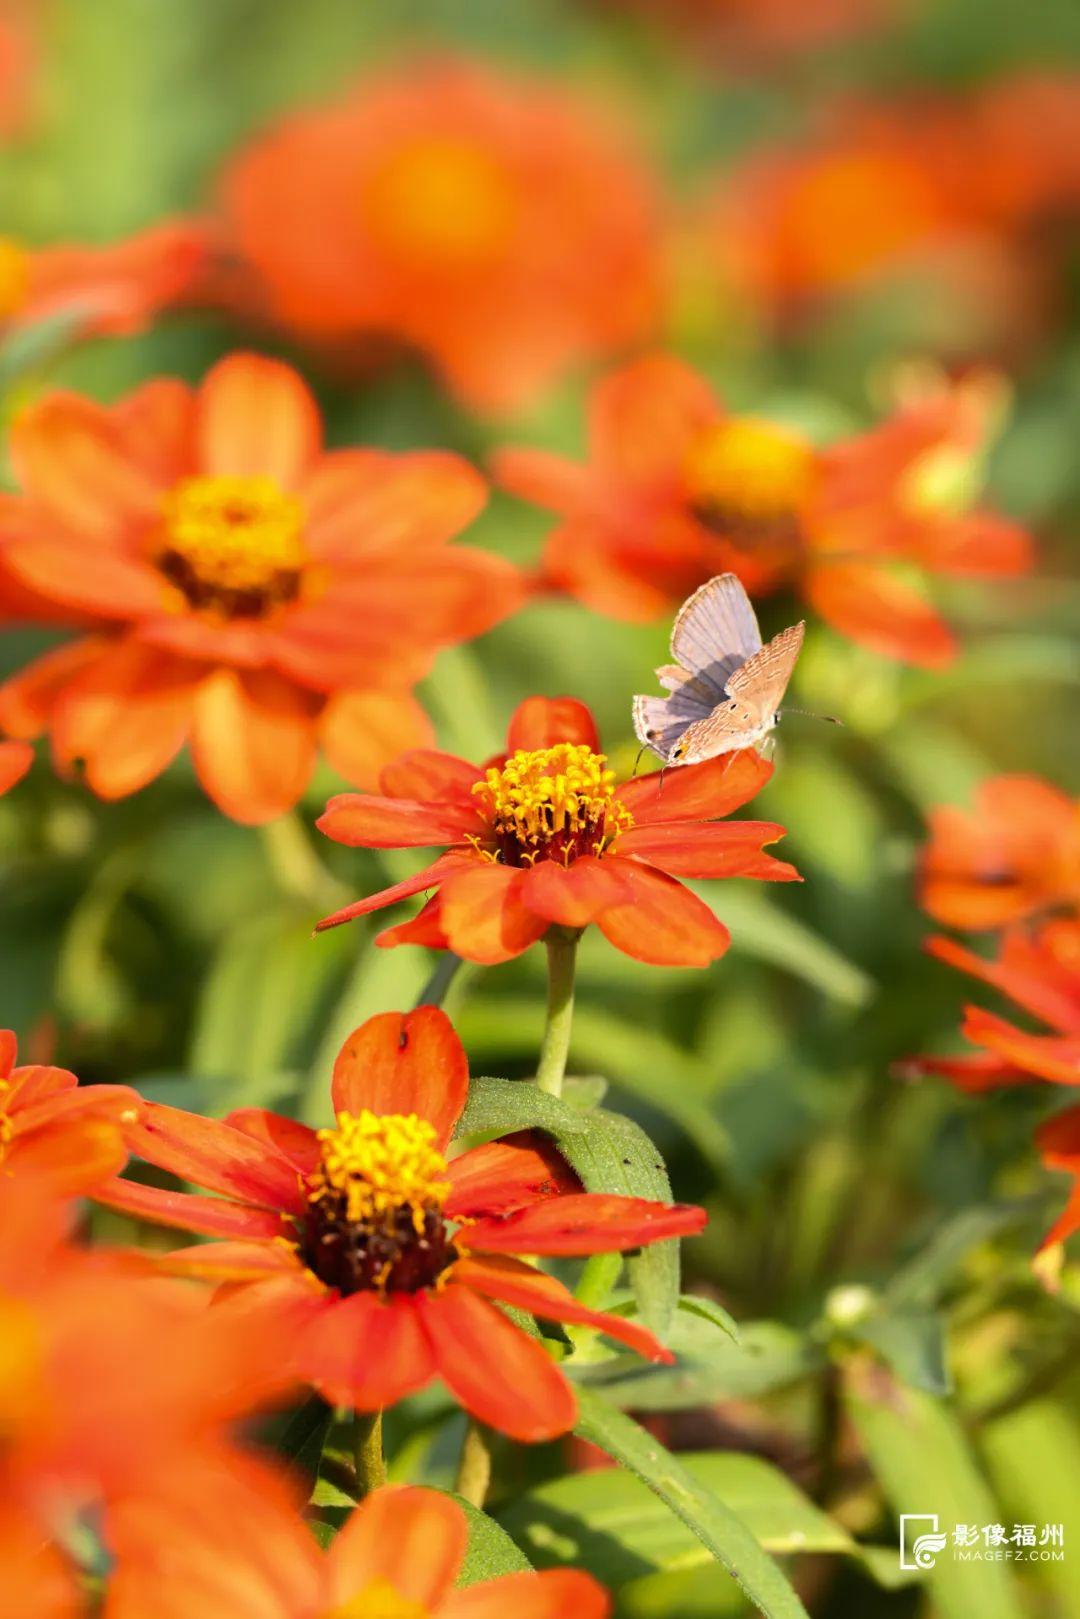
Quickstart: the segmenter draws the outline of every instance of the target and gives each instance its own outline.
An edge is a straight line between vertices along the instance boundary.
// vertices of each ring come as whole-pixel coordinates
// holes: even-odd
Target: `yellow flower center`
[[[321,1163],[307,1183],[308,1210],[302,1224],[300,1250],[306,1264],[320,1279],[346,1293],[367,1289],[414,1292],[434,1284],[458,1255],[441,1212],[450,1188],[446,1160],[434,1145],[436,1134],[432,1125],[414,1115],[376,1115],[365,1109],[356,1116],[342,1111],[335,1129],[320,1130]]]
[[[320,1619],[428,1619],[429,1610],[422,1604],[401,1596],[385,1578],[379,1578],[368,1585],[355,1596],[322,1615]]]
[[[473,271],[501,253],[513,232],[518,210],[513,185],[503,166],[481,147],[463,139],[416,138],[397,147],[366,181],[362,201],[366,223],[380,245],[395,258],[418,270]]]
[[[685,488],[691,508],[704,524],[737,544],[790,547],[798,545],[802,508],[813,487],[816,459],[813,447],[802,438],[766,420],[747,416],[727,418],[712,425],[692,446],[684,466]]]
[[[29,292],[30,278],[30,261],[26,250],[13,238],[0,235],[0,319],[8,318],[17,313],[25,303]]]
[[[492,859],[511,865],[530,865],[540,858],[555,859],[566,865],[582,854],[599,855],[612,846],[619,833],[633,826],[632,812],[615,797],[615,773],[606,767],[606,757],[581,744],[560,743],[546,749],[514,752],[501,769],[491,768],[473,790],[481,799],[485,815],[490,821],[493,847],[482,850]]]
[[[301,504],[267,477],[198,476],[182,480],[165,495],[156,562],[162,573],[180,590],[191,607],[227,618],[257,618],[298,597],[308,556],[302,541],[304,514]]]

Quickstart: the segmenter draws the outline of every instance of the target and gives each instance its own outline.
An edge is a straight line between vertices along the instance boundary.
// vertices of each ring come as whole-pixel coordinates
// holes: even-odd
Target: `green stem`
[[[556,1096],[561,1095],[570,1043],[574,998],[574,981],[576,950],[580,932],[552,925],[545,937],[548,959],[548,989],[546,1018],[535,1083],[542,1090]]]
[[[352,897],[351,892],[328,871],[318,857],[302,819],[295,809],[259,828],[267,859],[279,887],[286,893],[318,909],[335,909]]]
[[[461,958],[448,950],[441,953],[438,961],[415,1003],[416,1007],[428,1005],[440,1006],[449,990],[458,971],[464,964]]]
[[[456,1492],[479,1510],[483,1508],[490,1482],[492,1467],[491,1451],[485,1431],[475,1419],[469,1418],[467,1425],[454,1486]]]
[[[358,1499],[362,1499],[386,1482],[386,1470],[382,1442],[382,1411],[354,1413],[354,1451]]]
[[[622,1268],[623,1258],[622,1253],[597,1253],[589,1257],[583,1267],[575,1292],[576,1299],[588,1308],[599,1309],[605,1305],[616,1285]]]

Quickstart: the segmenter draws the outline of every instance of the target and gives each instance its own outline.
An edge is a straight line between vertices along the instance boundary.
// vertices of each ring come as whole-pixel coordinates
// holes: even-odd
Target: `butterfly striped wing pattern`
[[[773,729],[779,707],[791,677],[804,637],[805,625],[801,622],[781,632],[738,669],[728,682],[729,700],[720,703],[707,715],[691,724],[683,733],[677,762],[683,764],[697,763],[724,753],[755,745]]]

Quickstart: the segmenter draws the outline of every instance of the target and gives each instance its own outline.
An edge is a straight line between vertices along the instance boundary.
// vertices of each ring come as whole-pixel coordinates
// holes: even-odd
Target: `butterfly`
[[[671,694],[666,697],[636,695],[632,718],[639,741],[671,766],[691,764],[756,745],[769,735],[779,718],[778,710],[802,646],[805,622],[788,627],[763,646],[756,616],[738,576],[728,573],[710,579],[693,593],[675,615],[670,649],[676,662],[656,670],[660,684]]]

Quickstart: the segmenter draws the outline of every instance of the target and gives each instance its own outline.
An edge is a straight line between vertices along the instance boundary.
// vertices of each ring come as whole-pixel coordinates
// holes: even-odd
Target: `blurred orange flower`
[[[149,1219],[225,1239],[173,1252],[163,1261],[171,1271],[249,1285],[234,1302],[275,1347],[282,1363],[334,1403],[375,1411],[440,1378],[477,1418],[527,1442],[547,1439],[571,1429],[577,1416],[574,1392],[540,1342],[520,1330],[492,1300],[545,1318],[594,1327],[654,1360],[672,1359],[655,1337],[637,1322],[587,1309],[559,1282],[514,1254],[575,1256],[618,1251],[700,1231],[706,1219],[703,1209],[585,1191],[552,1147],[528,1137],[482,1145],[447,1161],[446,1150],[468,1095],[468,1061],[449,1021],[438,1008],[424,1007],[405,1016],[391,1012],[372,1018],[349,1037],[335,1062],[332,1091],[337,1126],[321,1132],[259,1108],[242,1109],[221,1122],[151,1102],[127,1136],[133,1153],[217,1195],[209,1198],[116,1180],[98,1192],[99,1201]]]
[[[15,421],[11,449],[23,496],[0,508],[6,563],[13,576],[48,600],[94,618],[97,633],[48,653],[0,688],[0,724],[19,738],[50,731],[55,759],[62,770],[81,760],[89,786],[103,798],[118,799],[146,785],[190,740],[197,774],[222,811],[247,824],[268,820],[292,806],[306,787],[319,747],[347,781],[369,785],[385,761],[432,735],[427,717],[409,692],[441,648],[477,634],[517,606],[522,590],[515,570],[493,555],[446,546],[485,503],[484,481],[462,459],[438,452],[323,451],[318,407],[298,373],[274,361],[239,353],[215,365],[196,391],[171,378],[153,381],[109,409],[68,392],[49,395]]]
[[[507,489],[557,513],[561,521],[548,539],[543,563],[547,579],[595,609],[621,618],[646,620],[668,611],[708,577],[728,569],[738,573],[752,594],[794,582],[814,610],[852,640],[904,661],[938,667],[956,652],[953,633],[906,577],[911,570],[975,575],[1014,574],[1030,566],[1030,542],[1017,526],[983,511],[954,510],[933,489],[932,476],[940,462],[973,458],[986,432],[989,392],[980,382],[924,395],[872,431],[824,449],[768,419],[727,413],[700,376],[675,357],[654,354],[612,373],[594,387],[589,406],[589,459],[584,467],[533,449],[505,449],[494,460],[495,479]]]
[[[604,120],[560,89],[454,59],[416,62],[363,86],[337,107],[294,116],[236,158],[222,186],[234,246],[260,279],[270,316],[309,339],[328,344],[387,337],[422,351],[460,398],[480,410],[513,410],[536,396],[571,364],[641,338],[653,323],[657,297],[657,217],[650,177]]]
[[[141,1263],[101,1250],[90,1253],[72,1247],[66,1238],[67,1208],[41,1181],[0,1178],[0,1311],[4,1372],[0,1385],[0,1424],[4,1437],[0,1476],[0,1532],[4,1561],[0,1574],[5,1610],[56,1616],[79,1612],[77,1585],[64,1549],[81,1523],[102,1513],[106,1542],[111,1510],[128,1495],[151,1501],[158,1488],[201,1488],[201,1480],[240,1470],[261,1481],[263,1469],[232,1449],[225,1426],[279,1394],[284,1380],[256,1331],[244,1320],[207,1309],[199,1295],[181,1284],[146,1274]],[[30,1590],[45,1604],[16,1610],[7,1600]]]
[[[139,1117],[141,1098],[125,1085],[80,1085],[76,1075],[64,1069],[38,1064],[16,1066],[17,1044],[13,1031],[0,1029],[0,1176],[43,1180],[57,1196],[75,1196],[119,1172],[128,1159],[122,1125],[132,1123]]]
[[[780,316],[798,314],[807,303],[845,293],[887,277],[914,272],[954,285],[965,297],[964,316],[977,308],[984,338],[997,329],[1019,333],[1054,305],[1056,267],[1048,226],[1076,223],[1080,203],[1080,79],[1076,75],[1030,72],[993,81],[961,97],[915,96],[893,102],[838,101],[798,144],[757,150],[720,183],[705,229],[713,254],[729,278]]]
[[[1051,1032],[1032,1033],[976,1005],[966,1007],[962,1031],[980,1053],[952,1058],[920,1057],[902,1065],[901,1072],[909,1076],[933,1074],[945,1078],[962,1090],[976,1094],[1001,1087],[1044,1081],[1075,1087],[1080,1086],[1080,921],[1070,918],[1047,922],[1033,932],[1014,927],[1004,935],[997,958],[987,960],[951,939],[937,935],[927,942],[932,954],[996,989],[1024,1012],[1040,1020]],[[1042,1249],[1062,1241],[1080,1226],[1080,1104],[1050,1118],[1038,1130],[1036,1140],[1047,1167],[1066,1170],[1078,1178],[1066,1209],[1044,1239]]]
[[[920,862],[920,901],[935,920],[948,926],[973,930],[999,927],[1056,906],[1080,904],[1080,803],[1037,777],[1004,775],[982,783],[971,812],[952,806],[937,807],[929,815],[930,839]]]
[[[773,772],[757,753],[748,750],[703,764],[638,777],[616,787],[589,710],[576,700],[536,698],[521,703],[510,723],[506,752],[481,767],[447,754],[422,749],[406,754],[382,771],[382,795],[341,794],[332,799],[317,824],[328,837],[355,847],[388,848],[449,844],[447,851],[413,877],[346,907],[317,925],[329,928],[429,889],[438,890],[414,920],[383,932],[375,942],[386,947],[409,942],[452,950],[466,959],[492,965],[519,955],[555,925],[579,930],[594,921],[608,940],[627,955],[657,965],[704,966],[725,952],[731,936],[710,910],[675,878],[745,877],[800,881],[795,868],[762,852],[785,832],[777,823],[718,820],[754,797]]]
[[[151,228],[119,242],[102,245],[66,245],[33,249],[10,236],[0,236],[0,331],[66,316],[81,335],[129,335],[144,329],[159,311],[192,295],[210,260],[206,228],[193,221],[175,221]]]
[[[388,1486],[374,1491],[350,1514],[324,1553],[287,1500],[233,1485],[204,1497],[183,1497],[176,1502],[130,1503],[119,1516],[115,1543],[118,1561],[102,1619],[192,1619],[327,1619],[331,1615],[370,1619],[543,1619],[604,1619],[610,1609],[606,1593],[589,1575],[573,1570],[514,1573],[454,1590],[468,1544],[468,1523],[461,1507],[445,1494],[415,1486]]]

